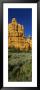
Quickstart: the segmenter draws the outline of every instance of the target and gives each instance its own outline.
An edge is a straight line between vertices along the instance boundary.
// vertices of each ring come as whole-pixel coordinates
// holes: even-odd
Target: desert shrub
[[[8,58],[8,80],[11,81],[31,81],[32,79],[32,53],[30,52],[14,52],[10,51],[9,50],[8,55],[12,55],[9,57]]]

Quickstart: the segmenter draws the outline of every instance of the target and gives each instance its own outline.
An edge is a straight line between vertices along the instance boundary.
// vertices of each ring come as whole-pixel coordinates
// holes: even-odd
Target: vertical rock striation
[[[31,37],[27,38],[24,36],[24,26],[20,24],[18,24],[15,18],[13,18],[11,23],[8,24],[8,47],[15,47],[17,50],[19,48],[21,50],[29,50],[31,48],[32,50],[32,38]]]

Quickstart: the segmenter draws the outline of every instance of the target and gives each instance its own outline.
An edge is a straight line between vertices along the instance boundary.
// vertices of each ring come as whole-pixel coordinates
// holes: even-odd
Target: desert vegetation
[[[27,51],[21,51],[18,49],[13,48],[9,48],[8,51],[8,81],[11,81],[9,82],[14,81],[32,81],[32,51],[31,50]]]

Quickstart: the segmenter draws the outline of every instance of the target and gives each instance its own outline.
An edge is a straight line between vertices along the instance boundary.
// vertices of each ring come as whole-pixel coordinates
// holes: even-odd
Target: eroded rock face
[[[28,50],[30,46],[31,50],[32,48],[32,38],[30,39],[31,38],[26,38],[25,40],[24,33],[24,29],[23,25],[17,23],[16,19],[14,18],[13,18],[11,23],[8,24],[8,47],[14,47],[18,49],[19,48],[21,50]]]

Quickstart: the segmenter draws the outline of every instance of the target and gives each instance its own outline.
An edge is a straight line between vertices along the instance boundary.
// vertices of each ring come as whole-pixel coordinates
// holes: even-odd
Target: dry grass
[[[30,52],[23,52],[17,51],[19,52],[13,52],[13,50],[9,49],[8,56],[8,80],[11,81],[32,81],[32,52],[28,51]]]

